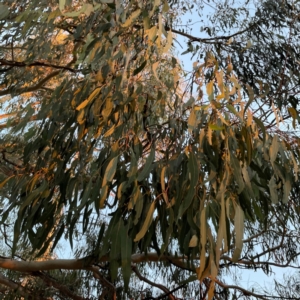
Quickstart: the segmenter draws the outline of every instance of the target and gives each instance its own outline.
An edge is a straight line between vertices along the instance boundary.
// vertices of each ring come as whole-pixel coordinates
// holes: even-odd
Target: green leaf
[[[136,242],[142,239],[145,235],[152,222],[153,218],[152,218],[155,208],[156,200],[154,200],[151,204],[151,205],[148,212],[144,223],[141,229],[136,236],[134,240]]]
[[[66,0],[59,0],[59,8],[62,12],[63,11],[65,6]]]
[[[291,190],[292,187],[291,184],[290,176],[287,174],[285,181],[283,185],[283,198],[282,202],[285,204],[288,203],[289,197]]]
[[[131,274],[131,265],[132,245],[132,240],[129,238],[128,233],[128,226],[126,227],[124,226],[121,230],[121,257],[122,271],[124,282],[124,286],[125,292],[128,290],[129,282]]]
[[[191,204],[196,192],[196,186],[199,178],[199,169],[196,157],[194,153],[190,151],[189,155],[188,166],[190,182],[188,192],[181,205],[179,209],[178,215],[178,219],[181,218],[184,213],[188,208]]]
[[[236,204],[235,209],[234,225],[235,229],[235,249],[232,258],[233,262],[237,262],[239,259],[242,251],[243,245],[244,225],[244,213],[240,206]]]
[[[264,124],[263,125],[262,121],[255,117],[253,117],[253,118],[256,123],[260,128],[262,130],[263,136],[263,142],[265,142],[266,138],[266,132]]]
[[[201,212],[200,221],[200,263],[200,267],[196,269],[198,279],[201,280],[203,279],[203,274],[205,270],[206,266],[206,254],[207,234],[207,223],[206,212],[206,208],[203,208]]]
[[[209,124],[209,128],[213,130],[220,131],[224,129],[224,126],[219,126],[215,124]]]
[[[241,170],[240,163],[237,157],[233,153],[230,155],[230,159],[231,165],[233,169],[234,179],[236,180],[238,188],[238,194],[240,194],[243,190],[245,185],[243,180]]]
[[[141,72],[143,70],[147,63],[147,60],[145,60],[138,68],[133,71],[133,74],[134,76]]]
[[[140,172],[137,178],[137,179],[139,182],[145,179],[149,174],[151,170],[153,161],[154,161],[155,155],[155,151],[153,147],[152,147],[149,155],[146,160],[145,164]]]
[[[0,20],[2,20],[6,18],[9,14],[9,9],[6,5],[0,4]]]
[[[0,183],[0,189],[2,189],[9,180],[14,177],[14,176],[14,175],[7,178],[3,181]]]
[[[122,244],[121,243],[123,228],[124,227],[123,220],[120,218],[116,225],[114,227],[111,233],[111,241],[110,262],[110,271],[112,279],[112,280],[116,280],[118,273],[119,265],[119,261],[121,257],[122,250],[121,246]]]
[[[273,204],[277,204],[278,202],[278,194],[276,180],[274,176],[275,175],[273,175],[270,180],[268,185],[269,187],[270,194],[271,200]]]
[[[254,99],[254,92],[252,88],[249,84],[246,84],[246,86],[248,93],[249,99],[245,106],[244,112],[245,111],[246,113],[247,109],[253,101]]]

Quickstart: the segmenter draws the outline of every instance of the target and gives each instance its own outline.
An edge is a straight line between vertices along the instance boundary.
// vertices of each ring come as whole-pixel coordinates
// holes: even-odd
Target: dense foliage
[[[224,1],[197,2],[96,0],[92,1],[6,1],[0,0],[0,100],[1,104],[0,167],[2,252],[0,282],[2,299],[25,297],[32,299],[119,299],[143,297],[149,299],[176,299],[192,297],[199,299],[234,299],[240,297],[273,298],[299,294],[299,290],[285,291],[280,284],[274,284],[274,291],[248,290],[239,285],[228,285],[226,274],[235,268],[260,269],[269,275],[273,267],[297,266],[299,253],[299,139],[297,133],[300,84],[299,70],[300,56],[298,44],[300,9],[299,1]],[[186,38],[184,54],[192,55],[190,71],[184,69],[176,54],[180,37]],[[74,259],[57,259],[68,257],[67,244],[74,250]]]

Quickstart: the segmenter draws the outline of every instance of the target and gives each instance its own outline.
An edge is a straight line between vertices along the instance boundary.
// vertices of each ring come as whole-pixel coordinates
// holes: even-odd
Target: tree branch
[[[32,272],[53,270],[60,269],[79,270],[83,270],[92,267],[96,263],[105,262],[109,262],[109,256],[108,255],[101,257],[98,261],[92,260],[90,256],[78,259],[56,259],[44,261],[20,261],[6,257],[0,256],[0,268],[7,269],[15,271],[24,272]],[[168,261],[175,264],[181,268],[187,268],[186,264],[183,262],[183,258],[179,258],[171,255],[164,255],[160,256],[156,253],[149,253],[147,254],[141,253],[132,255],[131,259],[132,263],[155,262],[164,261]]]
[[[4,59],[0,59],[0,66],[20,67],[31,67],[38,66],[45,67],[49,67],[57,69],[67,70],[73,73],[79,72],[77,71],[79,70],[74,70],[74,69],[67,66],[63,66],[57,65],[52,64],[38,61],[33,61],[35,62],[29,63],[21,62],[8,60]]]
[[[30,87],[22,88],[15,89],[14,87],[10,87],[7,89],[0,91],[0,96],[2,96],[10,94],[17,94],[19,95],[24,93],[31,92],[35,91],[42,87],[47,81],[56,76],[60,73],[60,69],[59,71],[55,71],[51,73],[35,85]]]
[[[75,294],[67,287],[66,286],[59,283],[53,278],[46,274],[42,272],[35,272],[31,274],[34,276],[36,276],[42,279],[48,286],[52,286],[60,291],[62,295],[64,295],[74,300],[84,300],[86,299],[82,297]]]
[[[23,287],[21,285],[14,282],[8,279],[4,276],[1,273],[0,275],[0,284],[2,284],[6,286],[10,289],[14,291],[14,292],[27,299],[32,299],[32,300],[36,299],[43,300],[47,300],[43,298],[38,296],[39,295],[31,295],[29,291],[28,291]]]
[[[219,44],[223,42],[217,40],[228,40],[233,37],[237,36],[244,33],[248,31],[258,24],[259,21],[255,22],[257,23],[254,23],[247,28],[243,30],[237,32],[233,34],[226,36],[219,36],[208,38],[199,38],[194,36],[175,29],[168,26],[165,27],[166,32],[171,30],[172,32],[182,36],[186,37],[192,42],[198,42],[210,44]]]
[[[133,268],[132,269],[138,277],[141,280],[149,284],[154,287],[156,287],[160,289],[165,293],[168,294],[168,299],[175,300],[177,299],[171,294],[170,295],[170,290],[166,287],[160,284],[154,282],[141,275],[141,274],[137,268],[137,267],[133,265],[131,268]]]
[[[216,284],[217,282],[217,284],[225,289],[235,289],[240,291],[246,296],[253,296],[259,299],[267,300],[266,296],[265,295],[257,294],[253,292],[251,292],[239,286],[233,285],[227,285],[223,283],[217,279],[213,279]]]

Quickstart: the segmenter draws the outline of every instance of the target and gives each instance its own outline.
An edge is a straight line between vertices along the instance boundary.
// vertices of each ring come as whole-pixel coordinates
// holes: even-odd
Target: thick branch
[[[20,261],[9,258],[4,257],[0,257],[0,268],[23,272],[32,272],[52,270],[61,269],[66,269],[73,270],[86,269],[92,266],[96,263],[105,262],[109,262],[109,256],[103,256],[97,261],[92,260],[90,257],[87,257],[79,259],[58,259],[43,261]],[[175,264],[179,267],[183,268],[187,268],[186,264],[184,263],[182,258],[171,256],[164,255],[160,256],[156,253],[150,253],[146,254],[143,253],[139,254],[134,254],[131,259],[132,263],[154,262],[163,261],[168,261]]]
[[[44,271],[48,270],[65,269],[76,270],[81,269],[85,269],[84,259],[60,259],[56,260],[38,261],[18,261],[10,258],[0,257],[0,268],[7,269],[15,271],[24,272],[35,272],[43,270]]]

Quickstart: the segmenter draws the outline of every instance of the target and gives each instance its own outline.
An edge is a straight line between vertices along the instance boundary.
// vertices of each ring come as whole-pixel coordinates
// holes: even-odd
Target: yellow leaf
[[[198,243],[198,237],[195,235],[193,235],[189,243],[189,247],[196,247]]]
[[[152,70],[156,79],[159,81],[161,81],[159,79],[156,71],[160,62],[158,61],[154,63],[153,62],[152,69]]]
[[[108,130],[107,130],[103,136],[103,137],[107,137],[111,135],[111,133],[112,135],[116,127],[116,125],[114,125]]]
[[[214,81],[212,80],[206,85],[206,89],[209,99],[209,100],[213,100],[213,95],[214,97],[213,93]]]
[[[197,121],[196,115],[194,110],[193,109],[190,113],[190,115],[188,119],[188,129],[190,133],[194,130],[197,125],[198,122]]]
[[[224,94],[224,88],[223,75],[224,75],[222,70],[218,72],[217,71],[216,76],[218,87],[222,95]]]
[[[146,31],[146,35],[149,37],[147,38],[153,42],[156,37],[157,33],[157,28],[158,27],[154,26],[153,27],[147,30]]]
[[[125,23],[120,26],[124,27],[129,27],[135,20],[136,19],[138,18],[141,13],[141,9],[137,9],[137,10],[133,12],[125,22]]]
[[[152,9],[149,15],[151,18],[154,13],[157,7],[160,5],[161,1],[159,0],[154,0],[153,8]]]
[[[3,181],[0,183],[0,189],[4,187],[4,186],[9,180],[10,179],[13,177],[15,177],[13,176],[15,175],[11,176],[7,178]]]
[[[85,114],[84,110],[82,110],[78,113],[77,117],[77,121],[80,125],[84,123],[85,119]]]
[[[153,214],[155,209],[155,205],[156,201],[153,201],[151,204],[151,205],[148,212],[144,223],[141,229],[136,236],[134,240],[136,242],[142,239],[146,233],[150,225],[151,225],[152,219]]]
[[[296,108],[290,107],[289,106],[288,110],[293,119],[292,125],[293,123],[293,127],[295,130],[296,125],[295,120],[297,119],[298,115],[296,110],[294,109]]]
[[[118,158],[117,156],[113,158],[112,159],[107,166],[105,172],[102,184],[102,187],[106,185],[107,183],[112,181],[115,174],[118,160]]]
[[[95,89],[88,98],[75,108],[77,109],[75,110],[80,110],[87,106],[91,100],[92,100],[97,96],[101,89],[99,88],[101,87],[99,87]]]
[[[165,172],[166,168],[165,165],[162,169],[161,176],[161,184],[163,197],[166,203],[168,203],[169,202],[165,186]]]
[[[163,53],[165,53],[169,51],[172,45],[172,41],[173,39],[171,29],[169,32],[168,30],[167,42],[165,46],[164,45]]]

